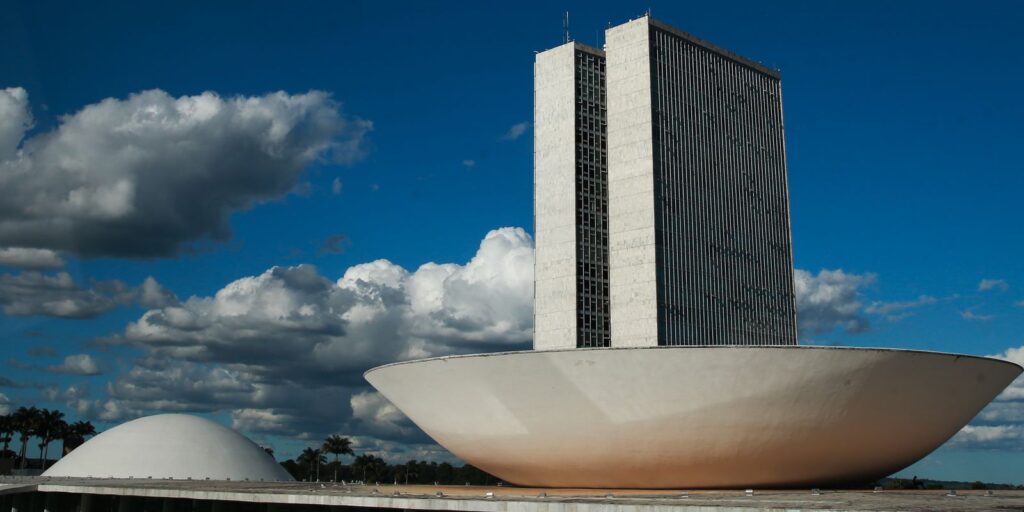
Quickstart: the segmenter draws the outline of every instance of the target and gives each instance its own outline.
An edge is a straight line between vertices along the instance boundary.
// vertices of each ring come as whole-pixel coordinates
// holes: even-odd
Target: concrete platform
[[[103,499],[109,500],[95,509],[117,506],[117,510],[290,510],[309,507],[368,508],[470,512],[655,512],[787,510],[876,511],[903,510],[967,511],[1024,511],[1024,491],[962,491],[951,497],[946,491],[822,491],[816,496],[809,490],[755,490],[751,496],[744,491],[687,491],[684,498],[683,491],[552,489],[497,487],[394,485],[365,486],[325,483],[83,479],[0,478],[0,511],[15,510],[87,510],[83,503]]]

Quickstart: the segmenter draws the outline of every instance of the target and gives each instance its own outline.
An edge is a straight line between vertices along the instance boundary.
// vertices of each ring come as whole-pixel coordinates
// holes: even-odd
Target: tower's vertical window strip
[[[610,347],[609,281],[608,271],[607,150],[607,131],[605,73],[605,60],[602,56],[578,49],[575,53],[575,71],[576,103],[575,107],[576,155],[576,220],[577,347]]]

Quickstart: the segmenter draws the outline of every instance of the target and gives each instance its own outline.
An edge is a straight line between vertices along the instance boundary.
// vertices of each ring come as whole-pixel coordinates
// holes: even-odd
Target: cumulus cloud
[[[969,424],[963,428],[951,441],[952,445],[967,449],[992,449],[1024,451],[1024,376],[1020,376],[1012,383]],[[1024,366],[1024,346],[1007,349],[1005,352],[989,356],[1002,359]]]
[[[429,442],[380,396],[369,392],[361,374],[370,367],[403,359],[458,353],[528,348],[532,335],[533,242],[521,228],[504,228],[488,232],[472,259],[465,263],[427,263],[412,272],[385,259],[349,267],[339,280],[329,280],[312,266],[278,267],[229,283],[211,297],[193,297],[173,305],[151,309],[116,335],[100,341],[107,344],[130,344],[144,349],[148,355],[110,384],[105,398],[75,402],[75,408],[98,418],[123,418],[154,411],[231,411],[233,423],[247,431],[313,437],[344,428],[379,439]]]
[[[161,90],[147,90],[122,99],[109,98],[62,117],[55,129],[22,140],[32,118],[24,89],[8,89],[0,93],[0,188],[6,197],[0,209],[0,246],[67,252],[82,256],[149,257],[174,255],[190,242],[206,239],[223,240],[230,237],[229,214],[260,202],[280,198],[295,189],[306,166],[323,159],[349,164],[365,155],[365,135],[372,127],[371,122],[342,116],[339,104],[323,91],[292,95],[282,92],[250,97],[224,97],[212,92],[176,98]]]
[[[1018,378],[998,397],[997,401],[1010,402],[1019,402],[1020,407],[1019,412],[1024,416],[1024,375]],[[1024,367],[1024,346],[1011,348],[1000,354],[991,356],[1009,361]],[[1024,417],[1020,420],[1024,423]]]
[[[1000,291],[1007,291],[1009,287],[1008,283],[1002,279],[982,279],[979,283],[978,287],[978,291],[984,292],[985,291],[997,290]]]
[[[93,318],[114,308],[122,299],[117,290],[124,285],[118,281],[107,282],[106,287],[116,293],[106,294],[94,289],[81,288],[67,272],[60,272],[54,275],[48,275],[30,270],[17,275],[7,274],[0,275],[0,306],[5,314],[12,316],[24,316],[41,315],[76,319]]]
[[[0,415],[10,414],[11,409],[11,402],[9,398],[4,394],[0,392]]]
[[[380,394],[375,391],[367,391],[352,395],[350,402],[354,418],[360,425],[365,433],[371,434],[377,438],[400,438],[408,436],[415,431],[415,427],[400,410]]]
[[[511,126],[502,137],[503,140],[516,140],[522,136],[530,127],[530,122],[523,122],[517,123]]]
[[[877,277],[873,274],[853,274],[839,270],[822,270],[816,275],[804,270],[796,269],[794,275],[794,286],[796,298],[798,327],[801,335],[818,335],[830,332],[838,328],[850,333],[866,332],[870,326],[870,321],[864,314],[860,290],[874,283]]]
[[[9,316],[47,316],[71,319],[83,319],[94,318],[118,306],[137,302],[146,307],[176,303],[177,299],[151,277],[147,278],[139,288],[134,289],[119,280],[97,281],[88,288],[80,285],[66,272],[59,272],[51,275],[35,271],[27,271],[19,274],[0,274],[0,309]]]
[[[160,308],[178,305],[179,301],[176,295],[156,281],[152,276],[148,276],[136,291],[137,299],[138,304],[145,308]]]
[[[976,449],[981,448],[1004,449],[1024,446],[1024,425],[996,425],[992,426],[978,425],[966,425],[951,441],[949,445]]]
[[[865,309],[865,313],[883,316],[889,321],[898,321],[912,314],[911,310],[919,308],[923,306],[935,304],[938,300],[934,297],[927,295],[921,295],[917,299],[909,301],[884,302],[880,301],[874,301]]]
[[[12,247],[10,248],[0,248],[0,266],[8,266],[28,270],[51,270],[58,269],[64,266],[64,262],[57,252],[46,249],[37,249],[18,247]]]
[[[102,372],[99,365],[91,355],[87,354],[73,354],[65,357],[63,361],[60,365],[52,365],[47,368],[49,372],[89,376],[102,374]]]
[[[0,160],[5,160],[15,157],[25,132],[33,126],[33,118],[28,107],[28,94],[25,89],[18,87],[0,89]]]

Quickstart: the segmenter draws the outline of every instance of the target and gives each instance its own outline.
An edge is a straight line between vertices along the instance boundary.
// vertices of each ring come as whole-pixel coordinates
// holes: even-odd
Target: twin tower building
[[[573,42],[537,54],[535,64],[535,349],[701,345],[793,345],[797,343],[791,235],[780,79],[778,71],[729,52],[646,16],[608,29],[604,51]]]

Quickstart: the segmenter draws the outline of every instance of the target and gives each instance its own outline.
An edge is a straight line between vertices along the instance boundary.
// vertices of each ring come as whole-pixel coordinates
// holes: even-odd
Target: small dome
[[[247,438],[235,431],[201,417],[181,414],[164,414],[141,418],[121,424],[94,437],[57,462],[42,475],[47,476],[68,477],[186,479],[292,481],[292,477],[265,451]]]

